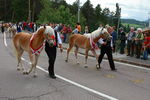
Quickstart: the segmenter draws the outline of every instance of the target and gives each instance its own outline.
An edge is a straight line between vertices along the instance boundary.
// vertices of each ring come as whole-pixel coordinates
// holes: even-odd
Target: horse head
[[[111,33],[113,32],[113,28],[112,27],[108,27],[106,28],[102,28],[101,30],[101,34],[103,39],[112,39]]]
[[[39,32],[40,32],[40,29],[43,29],[41,30],[41,33],[43,33],[43,36],[44,38],[48,42],[49,46],[51,46],[51,47],[54,46],[57,43],[55,42],[55,33],[54,33],[54,29],[51,26],[44,26],[44,27],[42,26],[42,28],[39,29]],[[43,31],[42,31],[43,30]]]

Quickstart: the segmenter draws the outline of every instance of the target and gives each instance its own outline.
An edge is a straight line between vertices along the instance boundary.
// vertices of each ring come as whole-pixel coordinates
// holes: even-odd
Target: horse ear
[[[46,28],[45,24],[44,27],[45,28]]]

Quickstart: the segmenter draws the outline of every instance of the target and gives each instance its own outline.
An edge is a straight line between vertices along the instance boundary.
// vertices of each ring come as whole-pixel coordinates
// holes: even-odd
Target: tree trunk
[[[32,13],[32,22],[34,22],[35,14],[36,2],[36,0],[33,0],[33,4]]]

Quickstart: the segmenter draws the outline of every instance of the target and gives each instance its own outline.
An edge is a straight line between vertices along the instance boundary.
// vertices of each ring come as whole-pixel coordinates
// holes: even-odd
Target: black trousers
[[[54,66],[57,52],[57,47],[55,46],[51,47],[47,46],[45,46],[45,48],[46,54],[47,52],[49,66],[48,67],[49,75],[55,75],[54,70]]]
[[[100,55],[98,59],[98,62],[100,65],[105,54],[107,55],[109,62],[109,63],[111,70],[115,70],[115,67],[112,54],[112,48],[109,46],[101,46],[101,51]]]

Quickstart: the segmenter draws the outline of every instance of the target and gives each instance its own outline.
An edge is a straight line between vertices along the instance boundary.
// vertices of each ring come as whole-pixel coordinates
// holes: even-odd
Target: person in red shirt
[[[141,59],[147,60],[148,58],[148,54],[150,54],[150,33],[145,33],[145,36],[143,46],[144,49],[143,54],[143,58]]]
[[[63,42],[66,43],[67,35],[67,27],[68,26],[64,25],[62,31],[64,37]]]
[[[78,33],[81,33],[81,26],[79,22],[77,24]]]

